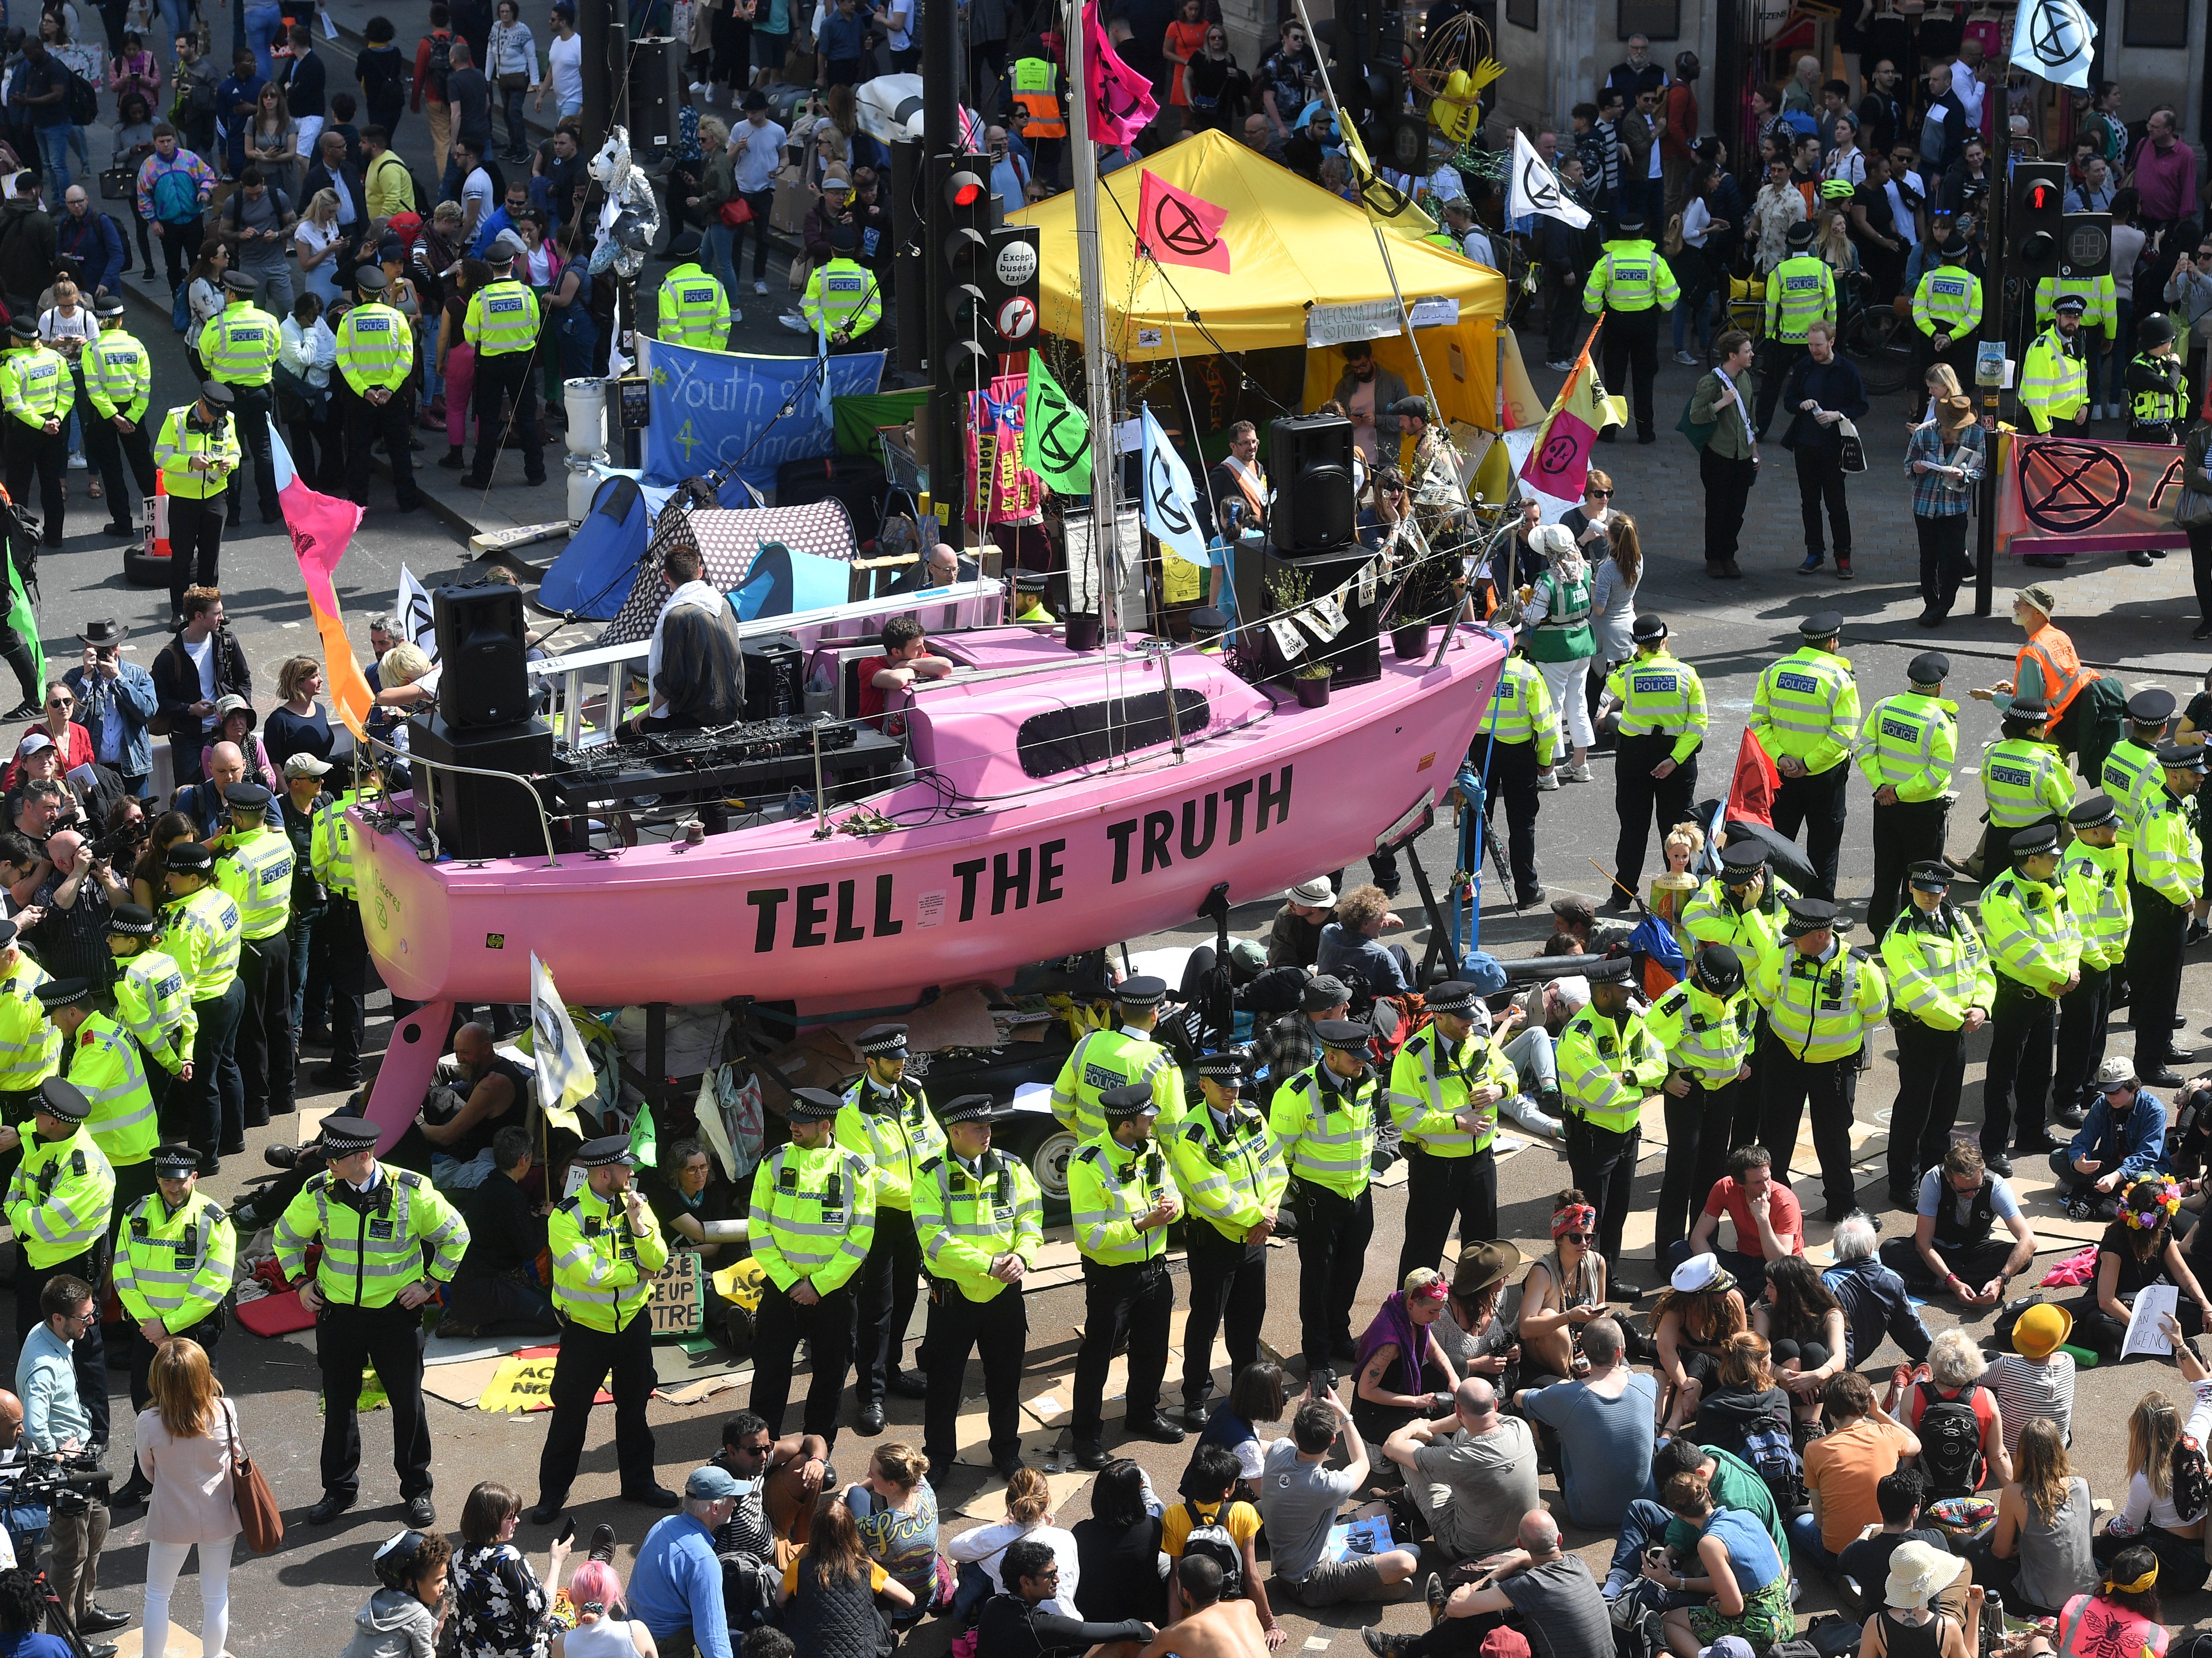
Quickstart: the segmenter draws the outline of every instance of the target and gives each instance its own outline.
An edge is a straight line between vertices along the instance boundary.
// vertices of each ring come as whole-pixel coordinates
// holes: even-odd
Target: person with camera
[[[36,923],[27,927],[23,936],[49,972],[69,979],[104,983],[107,975],[106,929],[112,906],[107,890],[94,872],[103,864],[91,840],[80,826],[83,818],[71,800],[64,810],[69,815],[58,821],[70,826],[52,829],[47,844],[49,867],[34,892],[31,904],[41,913]]]
[[[16,1368],[16,1388],[22,1401],[24,1437],[33,1455],[32,1473],[40,1474],[39,1458],[54,1459],[60,1482],[48,1497],[52,1554],[46,1575],[55,1597],[52,1615],[58,1628],[88,1638],[128,1625],[127,1615],[101,1607],[95,1600],[97,1563],[109,1528],[109,1513],[103,1498],[77,1484],[72,1475],[90,1475],[82,1483],[97,1488],[106,1481],[96,1470],[99,1437],[82,1388],[77,1347],[99,1345],[98,1309],[91,1283],[65,1272],[48,1278],[34,1297],[26,1293],[19,1273],[18,1293],[27,1306],[35,1306],[43,1321],[24,1337]],[[85,1658],[112,1658],[116,1645],[85,1639],[79,1643]],[[105,1400],[104,1368],[98,1393]]]
[[[148,798],[152,756],[149,727],[159,712],[159,698],[148,670],[121,659],[119,652],[128,631],[112,618],[90,620],[79,639],[84,647],[83,661],[64,675],[61,683],[76,700],[77,720],[90,738],[93,757],[115,773],[127,794],[141,799]]]

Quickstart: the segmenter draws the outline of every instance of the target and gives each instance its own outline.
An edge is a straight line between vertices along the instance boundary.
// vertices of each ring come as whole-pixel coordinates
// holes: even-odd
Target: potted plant
[[[1428,653],[1432,621],[1450,610],[1456,597],[1455,571],[1459,560],[1432,556],[1422,558],[1409,574],[1389,632],[1394,655],[1401,661],[1423,659]]]
[[[1102,616],[1097,613],[1073,614],[1065,616],[1065,643],[1070,651],[1081,653],[1098,649],[1103,635]]]
[[[1328,664],[1316,660],[1304,664],[1293,671],[1293,690],[1301,707],[1316,708],[1327,706],[1330,699],[1332,669]]]

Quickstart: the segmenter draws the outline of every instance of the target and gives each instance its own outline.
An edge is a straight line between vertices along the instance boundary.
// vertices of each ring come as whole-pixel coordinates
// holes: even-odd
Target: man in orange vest
[[[2082,665],[2069,637],[2051,623],[2057,601],[2051,586],[2035,583],[2022,589],[2013,603],[2012,617],[2028,636],[2017,654],[2014,678],[1971,694],[1978,700],[1994,701],[2002,712],[2016,698],[2043,701],[2049,712],[2048,738],[2064,752],[2075,754],[2082,776],[2100,779],[2104,761],[2118,732],[2106,732],[2095,717],[2097,696],[2087,690],[2101,676]]]
[[[1057,185],[1060,150],[1069,129],[1060,97],[1064,80],[1049,44],[1041,36],[1032,36],[1025,44],[1028,48],[1009,69],[1010,125],[1018,122],[1018,130],[1032,156],[1034,175]]]

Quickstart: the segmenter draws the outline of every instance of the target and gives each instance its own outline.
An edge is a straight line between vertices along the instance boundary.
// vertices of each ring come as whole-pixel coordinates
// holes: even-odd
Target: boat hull
[[[425,865],[404,838],[363,830],[360,898],[368,944],[386,985],[416,1001],[527,1002],[532,953],[545,961],[572,1004],[702,1003],[741,995],[823,1011],[905,1005],[927,987],[1007,978],[1021,964],[1127,940],[1190,920],[1213,885],[1226,881],[1232,903],[1256,900],[1371,853],[1376,835],[1422,802],[1439,801],[1487,708],[1504,649],[1486,631],[1460,629],[1438,666],[1386,661],[1379,682],[1340,690],[1323,709],[1291,707],[1189,747],[1180,764],[1164,750],[1118,769],[985,804],[973,815],[881,835],[813,838],[811,823],[779,823],[684,844],[641,846],[602,859],[584,855]]]

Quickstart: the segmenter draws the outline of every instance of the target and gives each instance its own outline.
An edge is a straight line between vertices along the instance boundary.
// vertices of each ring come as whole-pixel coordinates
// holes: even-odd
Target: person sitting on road
[[[2119,1187],[2145,1175],[2172,1174],[2174,1169],[2166,1145],[2166,1110],[2158,1096],[2142,1086],[2131,1063],[2116,1057],[2103,1061],[2094,1081],[2099,1095],[2069,1145],[2051,1152],[2050,1163],[2070,1219],[2110,1219],[2118,1212]]]
[[[1940,1165],[1923,1173],[1918,1187],[1914,1231],[1910,1238],[1893,1239],[1881,1247],[1879,1256],[1914,1292],[1923,1296],[1943,1287],[1966,1309],[1996,1307],[2005,1299],[2007,1284],[2029,1266],[2039,1247],[2036,1235],[2008,1181],[1986,1168],[1980,1146],[1972,1138],[1954,1139]],[[1994,1236],[1997,1221],[2003,1221],[2008,1237]]]
[[[1703,1392],[1717,1381],[1720,1355],[1732,1337],[1749,1327],[1749,1315],[1734,1276],[1710,1253],[1694,1255],[1675,1268],[1649,1317],[1662,1390],[1659,1404],[1662,1421],[1680,1425],[1694,1418]]]
[[[1389,914],[1389,901],[1381,887],[1364,883],[1345,894],[1338,902],[1335,920],[1322,929],[1316,966],[1321,973],[1334,976],[1348,985],[1363,984],[1370,997],[1410,993],[1415,976],[1410,956],[1403,944],[1383,945],[1378,941]]]
[[[1050,1491],[1042,1473],[1026,1466],[1012,1473],[1005,1491],[1006,1521],[975,1527],[951,1539],[945,1552],[959,1570],[953,1609],[956,1618],[964,1617],[992,1594],[1012,1593],[1006,1557],[1011,1545],[1027,1538],[1050,1547],[1057,1564],[1057,1585],[1037,1603],[1044,1611],[1074,1617],[1080,1583],[1079,1554],[1073,1534],[1056,1523],[1050,1511]]]
[[[1917,1467],[1901,1466],[1876,1483],[1881,1523],[1844,1550],[1836,1563],[1842,1582],[1844,1610],[1850,1616],[1863,1617],[1881,1604],[1882,1588],[1889,1571],[1892,1555],[1906,1542],[1918,1540],[1945,1553],[1951,1552],[1945,1533],[1932,1524],[1923,1524],[1923,1509],[1929,1498],[1927,1481]],[[1973,1579],[1971,1568],[1938,1598],[1954,1618],[1963,1614],[1966,1590]]]
[[[1863,1213],[1854,1212],[1838,1224],[1831,1243],[1835,1264],[1820,1274],[1821,1283],[1836,1300],[1845,1319],[1844,1368],[1855,1368],[1862,1356],[1871,1354],[1885,1337],[1893,1340],[1916,1363],[1926,1354],[1931,1338],[1901,1277],[1876,1256],[1877,1235],[1873,1223]]]
[[[1454,1395],[1455,1410],[1449,1417],[1410,1423],[1392,1434],[1383,1446],[1385,1455],[1403,1468],[1418,1517],[1425,1521],[1440,1551],[1454,1563],[1479,1559],[1509,1544],[1514,1533],[1505,1520],[1538,1506],[1535,1445],[1530,1429],[1522,1418],[1501,1414],[1497,1392],[1487,1381],[1476,1376],[1462,1382]]]
[[[1179,1486],[1182,1500],[1163,1511],[1162,1550],[1172,1563],[1193,1552],[1195,1540],[1210,1540],[1208,1548],[1218,1558],[1233,1547],[1240,1560],[1234,1589],[1229,1593],[1249,1600],[1267,1637],[1268,1648],[1279,1647],[1287,1637],[1273,1614],[1260,1577],[1255,1541],[1261,1523],[1258,1509],[1235,1495],[1240,1471],[1233,1454],[1218,1446],[1200,1446]],[[1176,1586],[1171,1582],[1168,1606],[1169,1626],[1177,1625],[1188,1612]]]
[[[440,1332],[447,1336],[557,1334],[561,1327],[548,1291],[536,1278],[537,1258],[547,1248],[547,1219],[544,1204],[525,1189],[534,1167],[534,1136],[527,1127],[515,1122],[497,1129],[491,1149],[495,1171],[465,1196],[460,1206],[469,1228],[469,1245],[448,1291]]]
[[[1389,1294],[1360,1339],[1352,1364],[1356,1384],[1352,1410],[1364,1436],[1378,1442],[1410,1420],[1432,1418],[1444,1410],[1461,1377],[1430,1332],[1444,1310],[1449,1290],[1441,1273],[1433,1267],[1416,1267],[1407,1275],[1402,1290]]]
[[[1133,1658],[1158,1632],[1153,1625],[1134,1619],[1117,1623],[1085,1623],[1062,1608],[1073,1603],[1073,1589],[1065,1582],[1066,1560],[1052,1544],[1031,1536],[1013,1540],[1004,1549],[1003,1572],[1012,1588],[994,1594],[985,1602],[977,1622],[975,1658]]]
[[[1177,1602],[1183,1611],[1170,1630],[1161,1631],[1143,1650],[1139,1658],[1263,1658],[1286,1643],[1288,1634],[1278,1625],[1262,1628],[1261,1617],[1249,1599],[1224,1594],[1225,1577],[1219,1562],[1205,1555],[1187,1555],[1176,1563],[1172,1579]]]
[[[502,1126],[522,1119],[530,1094],[530,1078],[519,1064],[497,1052],[495,1035],[489,1024],[472,1021],[455,1032],[453,1056],[460,1072],[450,1091],[459,1102],[456,1109],[434,1118],[428,1108],[416,1118],[416,1128],[430,1147],[433,1184],[448,1193],[477,1187],[494,1172],[494,1139]]]
[[[1766,1146],[1753,1144],[1735,1148],[1728,1158],[1729,1173],[1713,1186],[1686,1241],[1678,1246],[1670,1267],[1688,1257],[1710,1252],[1735,1277],[1747,1302],[1758,1299],[1768,1263],[1804,1252],[1803,1213],[1792,1189],[1772,1177],[1772,1155]],[[1725,1216],[1731,1223],[1734,1248],[1723,1250],[1716,1245],[1720,1220]]]
[[[1269,1595],[1310,1608],[1385,1599],[1396,1584],[1409,1580],[1419,1566],[1418,1552],[1409,1548],[1332,1560],[1327,1554],[1329,1534],[1341,1504],[1365,1485],[1370,1469],[1367,1446],[1341,1400],[1331,1390],[1302,1401],[1292,1418],[1290,1435],[1267,1446],[1258,1507],[1270,1541],[1273,1573]],[[1341,1470],[1328,1466],[1338,1436],[1344,1436],[1348,1461]]]

